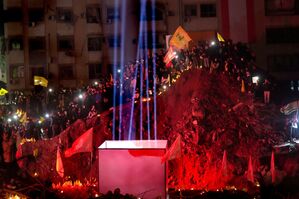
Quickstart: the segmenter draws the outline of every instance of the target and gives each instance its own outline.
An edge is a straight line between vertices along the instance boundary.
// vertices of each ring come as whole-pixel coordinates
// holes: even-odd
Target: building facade
[[[120,41],[121,33],[121,2],[90,0],[51,0],[47,1],[39,0],[4,0],[5,18],[4,33],[7,44],[6,61],[8,66],[7,71],[7,82],[9,90],[30,89],[33,87],[33,75],[45,76],[49,81],[49,85],[55,87],[61,86],[66,87],[77,87],[99,78],[104,74],[109,73],[114,54],[121,55]],[[137,28],[127,28],[125,42],[121,44],[127,48],[123,56],[132,59],[135,54],[136,50],[132,41],[137,37]],[[125,22],[125,27],[135,27],[137,23],[134,8],[131,4],[133,1],[128,2],[126,6],[128,14]],[[116,21],[119,21],[116,28]],[[117,33],[113,30],[118,29]]]
[[[297,36],[299,32],[299,0],[225,0],[221,1],[222,19],[222,25],[219,30],[226,38],[230,38],[234,41],[239,41],[247,43],[253,49],[256,54],[256,62],[258,66],[264,69],[267,73],[280,80],[299,80],[299,47],[298,49],[299,40]]]
[[[146,47],[138,44],[138,35],[140,31],[148,35],[148,43],[150,48],[165,48],[165,36],[173,33],[180,24],[190,35],[194,42],[213,39],[216,31],[220,32],[225,38],[230,38],[234,41],[246,42],[256,51],[257,65],[274,75],[284,78],[295,78],[299,67],[298,44],[296,35],[299,30],[298,0],[156,0],[154,4],[148,0],[142,9],[141,0],[12,0],[4,0],[5,18],[4,32],[7,45],[6,57],[7,67],[7,82],[9,90],[28,89],[33,88],[33,75],[45,76],[49,81],[49,86],[77,87],[90,82],[112,72],[113,65],[120,65],[135,59],[138,52]],[[141,12],[149,13],[154,10],[155,16],[139,17]],[[151,39],[154,33],[155,40]]]
[[[255,1],[254,9],[255,11],[255,29],[256,39],[253,46],[257,55],[257,64],[262,67],[275,77],[285,80],[299,80],[299,4],[299,0],[265,0],[263,1]]]

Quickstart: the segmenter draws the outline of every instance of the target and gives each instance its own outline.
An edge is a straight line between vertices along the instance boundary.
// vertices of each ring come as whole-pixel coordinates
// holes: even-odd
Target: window
[[[267,16],[280,15],[290,15],[299,14],[299,2],[295,0],[265,0],[265,12]]]
[[[201,4],[200,7],[200,16],[203,17],[216,17],[216,4]]]
[[[23,50],[23,41],[22,36],[15,36],[17,37],[13,37],[9,38],[9,47],[8,45],[9,50]]]
[[[35,68],[31,68],[31,73],[32,81],[34,78],[34,76],[41,76],[45,77],[45,69],[42,67],[33,67]]]
[[[32,26],[32,23],[39,22],[43,21],[44,19],[44,10],[42,9],[30,9],[29,12],[29,21],[31,24]]]
[[[71,65],[60,65],[59,68],[59,79],[63,80],[74,79],[73,66]]]
[[[89,66],[89,79],[99,79],[101,75],[101,71],[102,65],[99,63],[95,63],[87,65]]]
[[[72,22],[73,20],[73,14],[71,9],[65,8],[57,8],[57,21],[60,22]]]
[[[158,3],[155,5],[153,10],[152,2],[147,2],[146,5],[146,11],[143,15],[141,19],[143,21],[151,21],[153,20],[158,21],[163,20],[164,16],[164,12],[166,12],[166,10],[164,6]],[[140,12],[137,14],[140,15]]]
[[[101,18],[101,14],[100,7],[97,5],[93,5],[95,6],[88,6],[86,9],[86,19],[87,23],[99,23]]]
[[[188,17],[193,16],[197,16],[197,8],[196,4],[192,5],[185,5],[184,8],[184,15]]]
[[[10,77],[11,79],[15,79],[24,78],[24,66],[22,65],[11,65],[10,68]]]
[[[68,37],[58,37],[58,47],[59,51],[64,51],[73,50],[74,48],[74,40],[72,36]]]
[[[112,36],[108,36],[108,41],[109,47],[120,47],[121,39],[122,38],[118,35],[119,36],[110,35]]]
[[[100,36],[89,36],[88,39],[88,51],[101,51],[102,49],[102,37]]]
[[[267,63],[269,71],[274,72],[299,72],[299,54],[284,54],[280,55],[269,55],[267,58]]]
[[[29,47],[30,51],[41,50],[45,50],[45,38],[43,37],[36,37],[34,38],[30,38],[29,41]]]
[[[298,38],[299,32],[299,27],[288,27],[284,28],[267,28],[266,31],[266,40],[267,44],[274,44],[291,43],[299,43],[299,36]]]
[[[107,22],[109,22],[113,20],[119,20],[120,18],[120,9],[118,8],[107,8]]]
[[[2,15],[4,19],[3,18],[4,22],[18,22],[22,21],[22,9],[20,8],[8,8],[8,9],[4,11],[3,15]]]
[[[166,34],[160,32],[156,32],[154,33],[149,31],[149,32],[146,33],[147,35],[147,42],[146,46],[143,39],[141,43],[139,43],[139,48],[143,48],[141,49],[148,48],[150,49],[155,48],[164,48],[164,37],[162,37]],[[154,37],[155,40],[153,40],[153,35]],[[143,33],[144,36],[146,34],[144,33]]]

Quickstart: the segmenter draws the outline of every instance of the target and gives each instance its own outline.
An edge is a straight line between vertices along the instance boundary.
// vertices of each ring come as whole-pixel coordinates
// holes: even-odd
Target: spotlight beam
[[[151,58],[153,58],[152,64],[153,64],[152,68],[153,72],[153,102],[154,108],[153,106],[154,119],[154,123],[153,127],[154,133],[154,139],[157,140],[157,122],[156,105],[156,57],[154,57],[156,54],[156,47],[157,46],[153,47],[153,55],[155,55]],[[155,15],[156,17],[155,8],[155,0],[151,0],[152,10],[152,25],[151,23],[152,29],[152,43],[155,44],[156,44],[156,36],[155,34],[156,30]]]
[[[114,20],[114,41],[113,58],[113,94],[113,120],[112,135],[112,139],[115,140],[116,122],[115,124],[116,116],[116,109],[115,111],[116,103],[116,92],[117,88],[116,86],[117,74],[116,69],[117,71],[117,62],[118,52],[116,46],[117,46],[118,38],[117,36],[118,32],[118,20]],[[120,5],[119,4],[119,0],[114,0],[114,5]],[[118,6],[115,6],[114,12],[116,13],[118,12],[117,7]]]
[[[121,17],[122,21],[121,26],[121,33],[122,31],[121,38],[121,56],[120,71],[121,69],[120,76],[120,91],[119,95],[120,97],[119,102],[120,100],[119,109],[119,140],[121,140],[122,132],[122,114],[123,104],[122,106],[123,100],[123,90],[124,76],[123,78],[124,72],[124,65],[125,59],[124,61],[125,53],[125,39],[126,33],[125,29],[126,19],[126,10],[127,0],[122,0],[121,8]]]

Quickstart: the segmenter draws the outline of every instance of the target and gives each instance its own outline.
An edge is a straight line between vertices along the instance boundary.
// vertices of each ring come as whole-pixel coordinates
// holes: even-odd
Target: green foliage
[[[5,48],[5,41],[4,37],[0,37],[0,68],[2,71],[6,71],[6,63]]]

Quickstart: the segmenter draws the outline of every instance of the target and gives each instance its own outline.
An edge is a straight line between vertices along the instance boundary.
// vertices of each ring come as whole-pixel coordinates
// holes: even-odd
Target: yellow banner
[[[23,124],[25,124],[27,120],[27,113],[25,112],[22,116],[19,121]]]
[[[219,42],[225,42],[225,41],[221,35],[217,32],[217,38]]]
[[[45,87],[49,86],[48,85],[48,80],[46,78],[39,76],[34,76],[34,85],[39,85]]]
[[[2,96],[8,93],[8,91],[6,89],[2,88],[0,90],[0,96]]]
[[[170,41],[170,45],[175,47],[179,49],[183,49],[188,48],[188,44],[191,39],[187,32],[180,26],[176,29],[176,30],[172,37]]]

